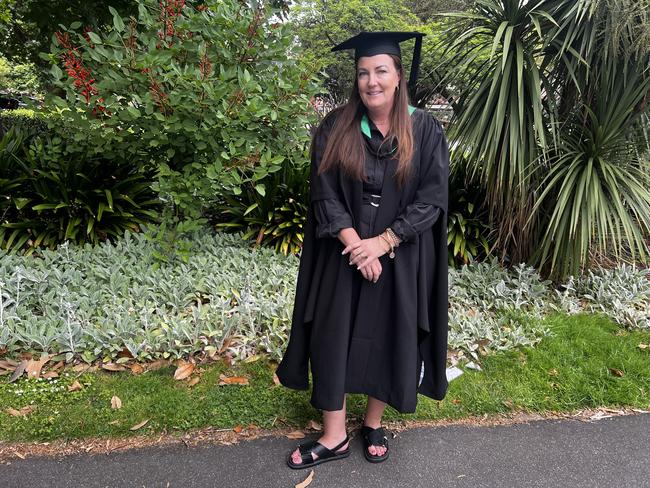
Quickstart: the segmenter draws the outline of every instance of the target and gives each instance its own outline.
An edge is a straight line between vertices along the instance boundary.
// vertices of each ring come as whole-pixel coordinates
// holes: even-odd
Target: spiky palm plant
[[[449,54],[442,66],[450,73],[449,82],[471,69],[476,74],[460,98],[449,134],[463,150],[455,153],[468,155],[468,172],[485,186],[496,248],[503,260],[532,262],[556,277],[585,265],[591,248],[596,245],[601,251],[606,245],[616,253],[624,246],[643,259],[648,253],[642,236],[648,233],[650,188],[638,151],[632,151],[642,114],[649,112],[650,25],[648,21],[648,0],[477,0],[470,12],[455,16],[458,20],[445,35]]]

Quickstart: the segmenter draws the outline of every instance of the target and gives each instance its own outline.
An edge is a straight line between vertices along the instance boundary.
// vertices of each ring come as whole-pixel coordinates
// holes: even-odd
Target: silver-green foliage
[[[105,243],[94,247],[64,244],[55,251],[44,250],[40,258],[0,253],[0,350],[6,348],[10,354],[22,350],[45,351],[59,355],[69,361],[78,356],[89,363],[97,359],[115,360],[125,348],[137,359],[178,358],[197,353],[229,350],[237,360],[262,351],[279,360],[285,348],[290,327],[299,258],[292,255],[284,256],[265,248],[249,249],[237,234],[213,234],[197,230],[188,241],[188,259],[162,263],[157,259],[155,244],[144,235],[128,233],[117,244]],[[478,353],[510,349],[520,345],[534,345],[549,332],[540,322],[545,314],[553,310],[605,312],[624,326],[650,328],[650,295],[649,272],[623,266],[615,270],[593,272],[565,283],[562,291],[556,291],[530,267],[520,265],[507,272],[494,261],[490,263],[476,263],[449,271],[449,346],[477,358]]]
[[[87,361],[102,358],[113,358],[126,347],[134,357],[145,360],[160,357],[179,357],[200,351],[213,352],[226,344],[237,357],[244,357],[259,349],[267,351],[276,357],[281,353],[288,331],[298,260],[294,257],[279,256],[269,249],[248,249],[237,235],[209,235],[196,233],[193,237],[189,262],[155,266],[154,248],[141,234],[128,234],[117,245],[105,244],[96,247],[64,245],[55,252],[45,251],[41,260],[4,254],[0,259],[0,288],[2,300],[0,311],[0,348],[45,350],[66,355],[67,361],[77,354]]]
[[[502,268],[494,260],[491,262],[477,263],[449,270],[449,347],[464,350],[477,359],[478,350],[491,351],[511,349],[520,345],[534,345],[550,331],[540,325],[540,321],[547,309],[549,294],[548,282],[543,281],[534,269],[521,264],[509,272]]]
[[[571,277],[566,283],[562,285],[563,291],[557,291],[561,309],[571,313],[582,311],[598,312],[607,315],[620,325],[630,328],[641,328],[650,330],[650,269],[640,269],[624,264],[614,269],[608,270],[589,271],[586,275],[577,278]]]

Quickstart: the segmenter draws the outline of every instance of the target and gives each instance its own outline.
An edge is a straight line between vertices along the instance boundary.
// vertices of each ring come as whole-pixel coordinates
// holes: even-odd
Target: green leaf
[[[95,33],[91,31],[89,31],[88,33],[87,31],[88,38],[89,37],[93,44],[102,44],[102,41],[100,37]]]
[[[118,32],[122,32],[124,30],[125,26],[123,21],[121,17],[117,11],[111,6],[109,6],[109,10],[110,12],[113,16],[113,24],[115,28]]]
[[[140,111],[134,107],[129,105],[127,108],[128,113],[135,119],[139,118],[141,115]]]

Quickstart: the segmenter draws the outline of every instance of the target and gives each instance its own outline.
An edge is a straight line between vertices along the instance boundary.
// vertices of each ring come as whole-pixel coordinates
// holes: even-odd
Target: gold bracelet
[[[399,245],[401,241],[400,240],[392,229],[390,227],[386,229],[386,231],[390,237],[394,244],[394,247],[399,247]]]
[[[389,258],[394,259],[395,255],[394,251],[394,247],[393,245],[385,235],[384,237],[384,233],[380,234],[379,233],[379,237],[385,240],[389,246],[390,248]]]
[[[380,235],[379,233],[379,238],[383,240],[387,245],[388,243],[388,247],[390,250],[390,254],[388,255],[391,259],[395,257],[395,253],[393,251],[393,246],[388,239],[382,232]],[[387,251],[386,251],[387,253],[389,252]]]

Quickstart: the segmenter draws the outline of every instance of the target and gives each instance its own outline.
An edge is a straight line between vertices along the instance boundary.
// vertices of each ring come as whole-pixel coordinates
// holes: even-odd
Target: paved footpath
[[[384,463],[373,465],[364,460],[360,438],[352,440],[350,458],[316,466],[310,488],[335,488],[388,487],[392,488],[473,487],[525,488],[530,487],[575,488],[586,487],[639,488],[650,487],[650,414],[639,414],[585,422],[574,420],[544,420],[504,426],[451,426],[406,430],[390,441],[391,457]],[[100,455],[75,455],[62,458],[28,458],[0,466],[0,488],[55,487],[83,488],[160,487],[289,488],[304,480],[310,470],[290,470],[284,463],[284,456],[299,442],[283,438],[266,437],[229,446],[183,447],[157,447]]]

